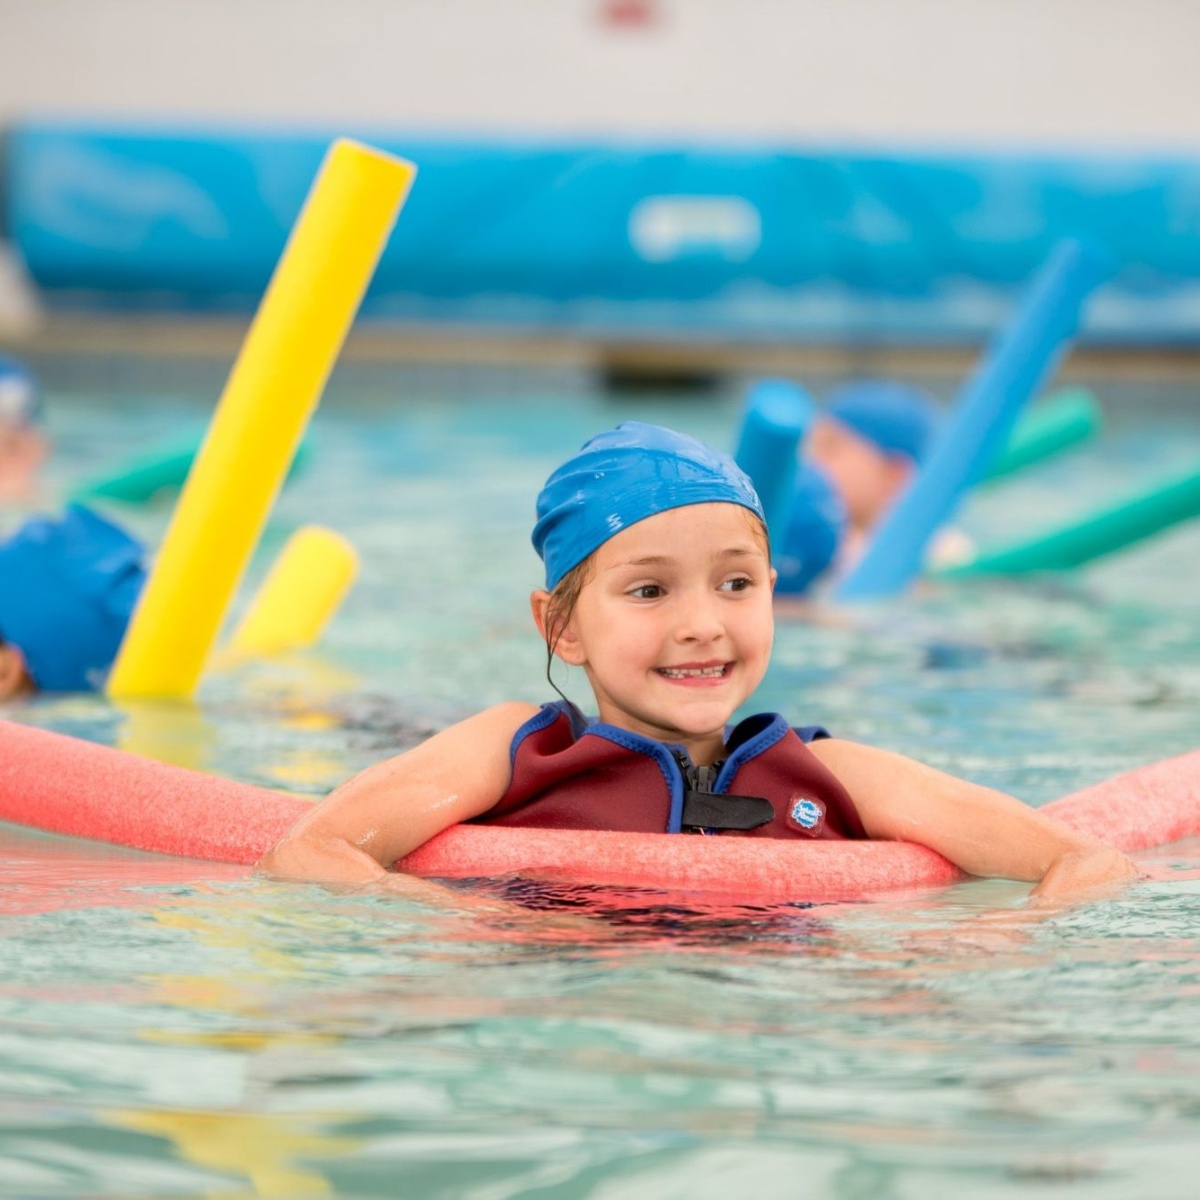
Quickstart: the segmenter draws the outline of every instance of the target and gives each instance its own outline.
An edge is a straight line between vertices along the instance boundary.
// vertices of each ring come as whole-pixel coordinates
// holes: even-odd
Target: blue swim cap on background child
[[[550,475],[537,500],[537,521],[531,539],[546,567],[546,589],[553,589],[565,574],[621,530],[660,512],[700,503],[723,502],[744,506],[765,522],[762,506],[749,479],[732,458],[683,433],[637,421],[629,421],[594,437]]]
[[[778,573],[776,595],[799,595],[809,590],[816,581],[833,563],[846,528],[848,518],[844,502],[829,478],[815,465],[803,464],[797,474],[790,516],[782,546],[773,561]]]
[[[33,375],[22,363],[8,356],[0,355],[0,420],[18,425],[34,425],[41,417],[41,405],[40,392]]]
[[[863,380],[847,384],[830,393],[825,408],[827,414],[876,446],[886,454],[905,456],[920,466],[931,447],[939,423],[937,410],[931,399],[920,389],[898,382],[883,380]]]
[[[37,688],[48,691],[98,690],[120,646],[145,578],[142,544],[89,509],[72,504],[60,520],[39,517],[26,522],[10,539],[0,543],[0,636],[20,649]]]

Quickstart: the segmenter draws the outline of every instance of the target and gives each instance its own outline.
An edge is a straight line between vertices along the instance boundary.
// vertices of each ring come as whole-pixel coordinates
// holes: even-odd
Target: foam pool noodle
[[[925,547],[938,528],[949,519],[962,496],[1005,445],[1022,408],[1051,373],[1076,330],[1085,300],[1110,269],[1107,257],[1090,245],[1070,240],[1058,245],[1037,275],[1017,315],[971,378],[924,466],[884,518],[856,567],[835,591],[835,600],[844,601],[890,596],[901,592],[922,570]]]
[[[282,549],[231,637],[227,652],[236,659],[306,648],[316,643],[357,576],[359,561],[353,546],[342,536],[321,526],[306,526],[296,531]]]
[[[989,484],[1057,455],[1092,438],[1102,426],[1102,414],[1099,404],[1091,392],[1084,388],[1069,388],[1037,402],[1034,408],[1022,415],[1005,447],[984,473],[980,483]]]
[[[964,877],[956,867],[926,847],[903,842],[671,836],[666,834],[497,827],[465,824],[450,827],[397,863],[399,869],[431,877],[462,878],[516,874],[599,885],[660,887],[741,896],[748,899],[809,901],[858,898],[909,888],[943,886]],[[312,806],[311,800],[150,760],[66,735],[0,720],[0,821],[167,854],[248,865],[254,863]],[[1130,771],[1043,806],[1041,811],[1128,853],[1200,834],[1200,749]]]
[[[79,484],[72,493],[71,499],[84,501],[96,499],[114,500],[131,504],[147,504],[163,494],[181,489],[186,480],[203,440],[202,433],[171,440],[113,465],[107,470]],[[306,437],[298,447],[286,478],[290,480],[303,469],[312,451]]]
[[[1200,470],[1193,470],[1183,476],[1155,486],[1137,495],[1053,530],[1005,547],[982,551],[969,562],[946,568],[936,573],[946,578],[979,575],[1013,575],[1072,569],[1151,537],[1174,525],[1200,516]]]
[[[346,139],[332,145],[295,225],[235,363],[201,449],[192,468],[108,681],[110,697],[191,696],[195,691],[223,619],[367,287],[415,173],[412,164]]]
[[[789,380],[767,379],[753,383],[746,396],[734,459],[750,478],[762,504],[772,545],[783,546],[791,516],[797,469],[797,450],[815,414],[815,406],[803,388]]]

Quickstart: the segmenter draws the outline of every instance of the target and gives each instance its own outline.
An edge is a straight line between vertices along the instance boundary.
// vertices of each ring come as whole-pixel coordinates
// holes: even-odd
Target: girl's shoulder
[[[514,731],[531,718],[541,711],[542,706],[524,701],[504,701],[480,711],[476,716],[500,727],[507,727],[511,725]]]
[[[518,730],[539,711],[538,706],[522,701],[509,701],[490,706],[444,728],[414,748],[398,756],[397,761],[443,762],[451,766],[493,758],[506,763],[511,745]]]
[[[473,738],[485,742],[497,741],[508,747],[516,733],[524,724],[541,711],[538,705],[522,701],[506,701],[486,708],[452,727],[462,738]]]

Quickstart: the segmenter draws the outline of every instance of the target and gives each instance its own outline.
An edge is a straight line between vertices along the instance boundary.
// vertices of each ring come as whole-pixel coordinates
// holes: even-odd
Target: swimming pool
[[[1196,881],[1160,883],[1032,925],[977,916],[1016,905],[1023,887],[984,881],[874,904],[752,910],[698,906],[694,899],[505,884],[529,903],[527,919],[416,904],[251,879],[241,869],[163,859],[4,828],[0,836],[0,1193],[25,1196],[718,1197],[746,1187],[768,1196],[1191,1196],[1200,1112]],[[480,376],[342,367],[315,421],[310,467],[280,498],[266,550],[298,524],[318,519],[345,532],[362,552],[363,575],[318,652],[209,677],[196,705],[116,707],[79,696],[7,709],[4,715],[265,784],[319,794],[356,770],[489,701],[545,698],[544,656],[525,611],[538,566],[527,540],[533,490],[565,449],[626,415],[667,422],[729,444],[737,397],[606,394],[567,372]],[[1200,528],[1195,524],[1059,582],[946,586],[817,624],[783,623],[760,705],[895,748],[1039,802],[1198,744]],[[1149,390],[1107,390],[1109,430],[1097,444],[975,498],[962,520],[985,543],[1043,525],[1195,463],[1200,415]],[[203,420],[224,374],[218,365],[103,360],[42,363],[60,452],[51,486]],[[167,511],[112,510],[151,541],[161,534]],[[1200,845],[1160,851],[1158,860],[1200,867]]]

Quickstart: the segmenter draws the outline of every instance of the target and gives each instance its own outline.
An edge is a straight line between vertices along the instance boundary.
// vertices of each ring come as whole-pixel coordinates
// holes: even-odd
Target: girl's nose
[[[681,641],[709,642],[716,639],[724,632],[724,624],[719,599],[706,590],[702,593],[687,593],[680,597],[680,604],[674,635]]]

